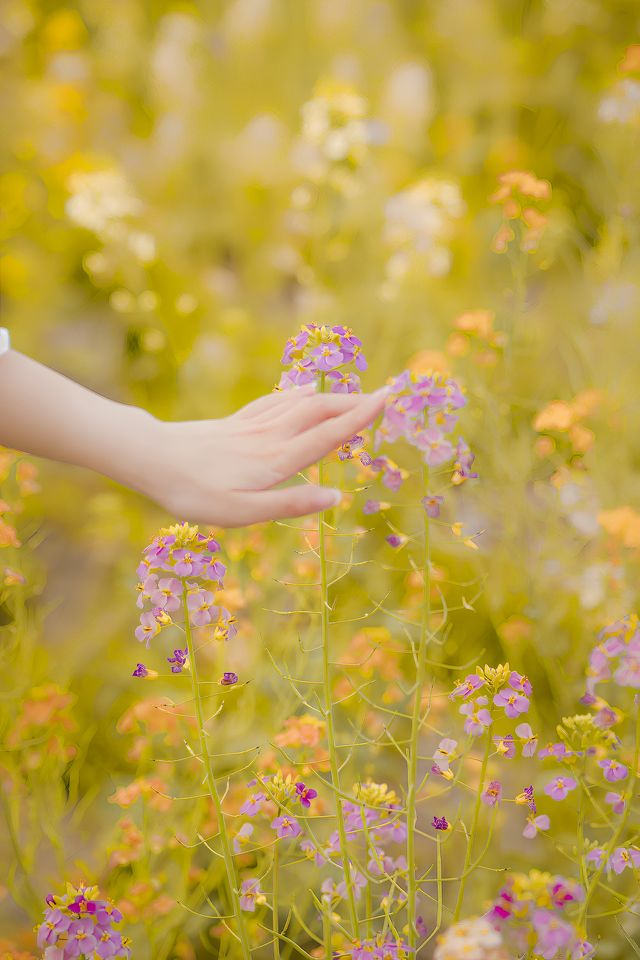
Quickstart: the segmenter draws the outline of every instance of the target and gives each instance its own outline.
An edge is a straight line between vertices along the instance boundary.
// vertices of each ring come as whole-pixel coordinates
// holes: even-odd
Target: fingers
[[[273,415],[272,426],[285,435],[294,436],[307,430],[328,419],[337,417],[343,414],[361,407],[370,399],[369,395],[355,394],[318,394],[310,396],[293,396],[289,405],[272,411]]]
[[[244,525],[273,520],[297,517],[332,508],[340,502],[342,496],[339,490],[307,484],[300,484],[291,487],[259,492],[241,493],[241,507],[236,511],[231,511],[230,519],[222,522],[224,526]]]
[[[266,413],[272,413],[280,407],[290,406],[292,401],[292,395],[302,398],[315,392],[315,384],[309,384],[286,391],[276,391],[258,398],[244,406],[233,415],[234,419],[243,420],[255,419],[262,416]]]
[[[296,437],[288,443],[280,458],[280,465],[287,476],[291,476],[317,461],[349,439],[371,423],[383,409],[387,391],[384,388],[368,396],[367,400],[353,409],[324,421]]]

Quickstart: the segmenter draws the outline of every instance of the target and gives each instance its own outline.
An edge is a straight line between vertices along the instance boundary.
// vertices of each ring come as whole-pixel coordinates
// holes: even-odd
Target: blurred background
[[[2,324],[10,329],[14,347],[108,396],[144,406],[163,419],[222,417],[277,383],[284,341],[306,322],[345,323],[362,339],[369,364],[363,387],[372,390],[406,367],[448,370],[462,382],[469,398],[462,431],[476,454],[480,480],[457,492],[448,520],[474,535],[475,551],[443,534],[435,552],[458,608],[439,658],[443,664],[509,660],[533,679],[540,730],[578,709],[587,654],[601,625],[637,608],[640,537],[640,277],[638,148],[640,144],[640,11],[634,0],[297,0],[205,0],[197,4],[134,0],[68,3],[3,0],[0,27]],[[98,880],[123,902],[136,958],[199,957],[205,923],[179,907],[198,867],[175,850],[175,825],[137,840],[143,814],[109,799],[141,770],[149,777],[153,731],[131,743],[142,717],[140,687],[129,677],[140,652],[133,638],[137,557],[157,528],[171,520],[143,499],[98,476],[1,454],[0,613],[4,812],[0,859],[11,866],[0,892],[0,935],[28,951],[39,899],[66,879]],[[264,650],[288,657],[305,625],[268,612],[293,603],[278,580],[300,580],[305,562],[297,530],[268,526],[223,537],[229,561],[228,601],[243,623],[238,640],[215,664],[253,677],[241,715],[231,713],[225,730],[242,744],[254,742],[257,714],[268,740],[297,708]],[[360,571],[349,609],[394,588],[407,606],[417,585],[388,559],[381,520],[365,548],[379,561],[376,574]],[[497,856],[528,867],[539,854],[504,836]],[[611,939],[600,955],[623,960],[625,948]],[[409,522],[400,508],[393,523],[402,530]]]

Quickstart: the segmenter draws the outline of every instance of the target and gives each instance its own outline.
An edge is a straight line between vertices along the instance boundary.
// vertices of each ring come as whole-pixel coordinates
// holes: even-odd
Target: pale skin
[[[162,422],[143,409],[115,402],[97,394],[13,349],[0,356],[0,444],[33,455],[84,467],[107,476],[149,497],[177,518],[225,527],[238,527],[258,522],[306,515],[336,506],[340,499],[339,491],[305,482],[281,486],[372,423],[384,406],[385,388],[372,394],[317,394],[312,385],[269,394],[251,402],[232,415],[219,419],[179,422]]]

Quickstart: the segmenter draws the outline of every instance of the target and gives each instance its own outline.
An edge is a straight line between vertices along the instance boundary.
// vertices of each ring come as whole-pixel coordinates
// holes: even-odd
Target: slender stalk
[[[578,926],[583,927],[586,922],[589,904],[598,885],[599,880],[626,826],[630,813],[635,791],[636,782],[638,778],[638,766],[640,758],[640,710],[636,709],[635,738],[634,754],[629,778],[629,782],[625,797],[625,811],[603,852],[601,863],[593,874],[590,882],[587,886],[578,919]]]
[[[250,960],[251,952],[240,902],[237,878],[230,837],[227,831],[222,803],[216,784],[208,748],[203,709],[197,670],[197,664],[187,602],[187,583],[183,579],[183,605],[185,625],[185,632],[188,651],[201,754],[209,790],[216,812],[219,827],[222,849],[226,870],[231,905],[236,922],[243,960]]]
[[[430,576],[430,538],[429,517],[424,511],[423,604],[421,628],[417,655],[416,676],[412,713],[407,776],[407,846],[408,894],[407,907],[409,947],[414,951],[417,943],[416,919],[417,899],[417,871],[415,841],[416,836],[417,810],[416,806],[418,787],[417,777],[422,707],[422,695],[426,679],[428,645],[431,615]],[[424,468],[424,492],[428,494],[428,468]]]
[[[28,904],[20,904],[26,906],[32,916],[38,917],[42,911],[42,902],[30,879],[31,873],[23,853],[8,797],[4,791],[0,791],[0,799],[5,817],[9,836],[16,861],[22,873],[24,886],[26,891]]]
[[[338,757],[336,747],[334,713],[331,684],[331,672],[329,642],[329,609],[325,530],[324,516],[322,512],[318,514],[319,536],[318,550],[320,559],[321,587],[321,643],[322,649],[324,710],[327,728],[327,737],[332,784],[338,792],[336,796],[336,815],[340,846],[343,858],[345,880],[352,931],[355,938],[359,935],[359,923],[356,904],[355,892],[349,856],[340,785]],[[324,465],[321,460],[318,466],[318,482],[322,486],[324,482]],[[321,378],[320,390],[324,392],[324,373]]]
[[[465,888],[467,879],[471,872],[469,868],[472,859],[473,845],[476,834],[481,805],[481,801],[492,742],[491,725],[487,728],[486,737],[486,743],[474,808],[472,821],[460,883],[454,914],[453,922],[456,923],[459,919],[464,897]],[[493,714],[493,707],[490,712]]]
[[[279,841],[277,838],[274,847],[272,869],[272,910],[273,932],[273,950],[274,960],[280,960],[280,941],[279,918],[279,890],[280,870]],[[280,817],[280,807],[278,806],[276,813],[276,817]]]

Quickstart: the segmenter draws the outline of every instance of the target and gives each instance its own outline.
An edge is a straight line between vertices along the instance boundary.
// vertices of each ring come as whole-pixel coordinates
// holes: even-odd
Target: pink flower
[[[280,838],[291,837],[295,838],[301,834],[302,829],[295,818],[283,815],[274,819],[271,823],[271,827],[276,830],[277,836]]]
[[[509,686],[518,692],[523,694],[527,697],[530,697],[532,693],[532,685],[526,676],[520,674],[515,671],[512,671],[509,678]]]
[[[441,506],[444,501],[444,497],[440,495],[426,495],[420,500],[428,517],[432,519],[438,518],[440,514],[440,510]]]
[[[625,809],[625,801],[621,794],[614,792],[608,792],[605,796],[605,802],[611,805],[612,811],[616,814],[622,814]]]
[[[535,755],[537,747],[538,739],[537,735],[533,734],[531,726],[527,723],[517,725],[515,732],[517,736],[523,741],[522,754],[525,757],[531,757]]]
[[[610,782],[613,782],[625,779],[628,774],[628,768],[624,765],[615,760],[609,759],[606,759],[598,761],[599,766],[604,770],[605,779]]]
[[[260,887],[260,881],[256,878],[243,881],[241,887],[240,905],[241,909],[250,912],[255,912],[256,906],[266,903],[266,898]]]
[[[243,847],[248,843],[254,831],[254,825],[246,821],[240,828],[233,839],[233,844],[234,852],[237,853],[241,852]]]
[[[139,626],[135,630],[135,637],[140,642],[144,642],[148,648],[151,639],[159,633],[160,627],[152,611],[146,611],[141,614]]]
[[[609,860],[609,866],[615,874],[620,874],[627,868],[634,870],[640,867],[640,850],[631,848],[617,847]]]
[[[215,597],[211,591],[203,590],[197,590],[188,594],[187,603],[191,622],[196,626],[203,626],[213,621],[214,615],[217,611],[217,608],[213,607]]]
[[[497,752],[506,759],[513,759],[516,754],[516,749],[513,735],[509,734],[500,737],[497,736],[493,738],[496,745]]]
[[[457,741],[449,738],[443,738],[440,742],[438,747],[434,753],[433,758],[437,766],[440,773],[445,772],[449,769],[449,765],[451,761],[457,758]]]
[[[167,612],[172,612],[178,609],[181,604],[183,589],[181,581],[176,578],[164,578],[157,581],[156,589],[151,594],[151,601],[153,605],[159,607]]]
[[[500,782],[496,780],[489,783],[481,795],[482,802],[491,807],[494,807],[499,804],[502,798],[502,786]]]
[[[345,357],[337,343],[329,342],[331,343],[325,343],[313,349],[310,355],[313,359],[317,370],[325,372],[332,370],[345,362]]]
[[[466,677],[464,681],[458,682],[449,696],[451,700],[458,697],[465,699],[473,694],[478,689],[483,686],[485,682],[482,678],[475,674],[471,674]]]
[[[564,800],[572,790],[576,789],[577,783],[572,777],[563,777],[559,776],[544,787],[544,792],[553,799],[557,801]]]
[[[177,549],[172,552],[172,557],[175,562],[174,571],[176,575],[182,577],[193,576],[198,577],[202,572],[205,562],[203,557],[198,553],[191,550],[183,549]]]
[[[241,805],[239,812],[243,815],[252,816],[260,811],[267,798],[264,793],[251,794],[248,799]]]
[[[480,698],[473,703],[466,703],[461,705],[458,711],[467,718],[464,723],[464,731],[472,736],[476,736],[483,733],[492,723],[491,715],[482,702],[487,703],[486,698]]]
[[[518,717],[519,715],[527,712],[529,708],[529,699],[525,696],[514,691],[504,690],[494,695],[493,701],[494,705],[505,709],[506,716],[512,719]]]
[[[529,816],[522,835],[528,839],[534,839],[538,831],[545,831],[549,829],[550,825],[550,818],[546,815],[540,815],[536,816]]]

